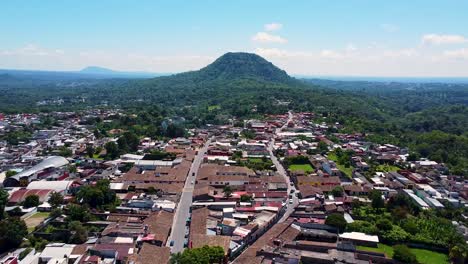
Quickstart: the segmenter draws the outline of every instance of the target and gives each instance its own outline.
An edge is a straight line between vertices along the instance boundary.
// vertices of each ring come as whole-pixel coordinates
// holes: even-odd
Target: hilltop
[[[206,80],[221,79],[233,80],[234,79],[252,79],[260,81],[275,82],[289,82],[293,79],[288,74],[260,56],[252,53],[236,52],[237,53],[230,52],[223,55],[207,66],[196,72],[191,73],[193,74],[197,74]]]
[[[252,53],[238,52],[230,52],[221,56],[212,63],[197,71],[185,72],[162,78],[156,78],[152,80],[156,86],[160,81],[169,82],[173,85],[180,86],[185,83],[190,85],[197,84],[210,85],[208,84],[219,83],[228,84],[234,82],[239,85],[239,81],[248,81],[251,83],[290,84],[298,82],[285,72],[260,56]]]

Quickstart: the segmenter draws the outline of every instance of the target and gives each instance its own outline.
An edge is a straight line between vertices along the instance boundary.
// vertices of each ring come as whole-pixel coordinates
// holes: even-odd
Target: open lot
[[[37,226],[48,217],[49,217],[50,213],[48,212],[37,212],[37,213],[24,220],[27,226],[28,230],[28,232],[32,232],[36,226]]]
[[[289,166],[289,170],[294,171],[303,171],[307,173],[312,172],[314,171],[313,167],[309,164],[293,164]]]
[[[417,259],[419,263],[426,264],[449,264],[448,256],[445,254],[428,250],[422,249],[410,248],[411,252],[415,254]],[[357,246],[357,249],[362,250],[385,253],[387,257],[393,257],[393,248],[392,246],[380,243],[378,244],[378,248],[361,246]]]

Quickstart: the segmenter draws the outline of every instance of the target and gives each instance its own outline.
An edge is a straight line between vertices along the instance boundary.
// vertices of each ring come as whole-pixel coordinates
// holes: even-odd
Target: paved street
[[[198,152],[193,162],[185,183],[185,184],[176,212],[172,227],[171,233],[167,246],[170,246],[171,241],[175,241],[171,249],[171,253],[175,253],[183,251],[184,247],[185,234],[186,226],[186,221],[189,216],[189,210],[191,206],[192,202],[192,197],[194,188],[194,184],[192,184],[192,181],[195,182],[196,176],[199,168],[203,160],[203,158],[212,139],[209,139],[205,144]]]
[[[286,202],[286,211],[282,218],[279,221],[279,223],[284,222],[294,210],[294,209],[299,203],[299,199],[295,196],[296,190],[295,185],[291,186],[291,182],[289,176],[288,176],[286,171],[283,166],[278,160],[274,154],[273,151],[274,138],[269,142],[268,149],[273,163],[277,169],[277,172],[282,176],[283,176],[286,181],[288,185],[288,197],[290,193],[291,195],[291,189],[293,192],[292,198],[293,202],[291,205],[289,202],[289,197]],[[289,111],[288,114],[289,115],[288,119],[284,125],[280,128],[277,129],[276,132],[277,133],[281,132],[282,129],[286,127],[288,123],[292,120],[292,116],[293,116],[291,111]]]

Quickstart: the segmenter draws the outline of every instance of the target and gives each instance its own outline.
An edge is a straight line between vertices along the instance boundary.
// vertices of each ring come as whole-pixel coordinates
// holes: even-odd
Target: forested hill
[[[207,66],[197,71],[186,72],[165,77],[160,77],[145,81],[145,85],[153,85],[156,87],[163,85],[174,85],[178,87],[188,87],[196,85],[203,85],[239,83],[245,81],[264,83],[268,83],[272,85],[285,84],[300,84],[300,82],[289,76],[285,71],[280,69],[265,59],[255,54],[239,52],[230,52],[223,55]]]
[[[210,75],[217,76],[217,78],[235,78],[250,77],[262,79],[266,81],[279,82],[286,82],[292,80],[285,71],[280,69],[265,59],[255,54],[247,53],[226,53],[211,64],[199,71],[203,76]]]

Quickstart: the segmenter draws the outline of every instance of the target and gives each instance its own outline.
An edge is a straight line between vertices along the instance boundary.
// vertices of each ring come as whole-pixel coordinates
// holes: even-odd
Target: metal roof
[[[38,164],[13,176],[12,177],[17,180],[19,181],[20,178],[30,176],[45,169],[50,168],[56,168],[69,164],[68,160],[63,157],[59,156],[50,156]]]

